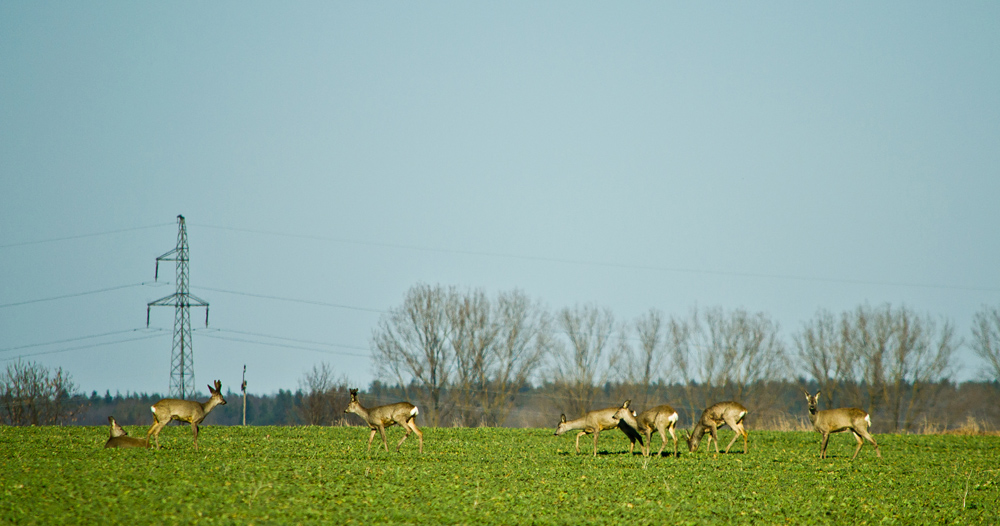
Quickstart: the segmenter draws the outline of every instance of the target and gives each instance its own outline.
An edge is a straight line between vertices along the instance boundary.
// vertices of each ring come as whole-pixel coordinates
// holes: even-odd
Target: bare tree
[[[491,376],[489,396],[484,403],[486,422],[491,425],[503,425],[514,403],[514,398],[518,390],[528,384],[530,377],[551,351],[553,344],[550,315],[539,305],[531,302],[523,292],[516,290],[499,294],[495,313],[498,329],[495,347],[494,369]]]
[[[449,340],[455,363],[453,408],[455,412],[454,418],[458,424],[471,427],[483,422],[484,414],[489,405],[490,395],[489,391],[490,377],[496,361],[495,345],[499,331],[498,325],[494,319],[491,304],[482,290],[477,290],[464,295],[453,293],[447,303],[447,315],[451,336]]]
[[[372,345],[379,376],[396,378],[404,388],[412,381],[419,387],[418,398],[426,402],[420,405],[427,408],[427,418],[432,426],[438,426],[441,420],[443,396],[450,380],[452,355],[448,347],[451,331],[446,312],[446,306],[450,292],[441,287],[418,284],[408,291],[401,308],[391,310],[380,318],[372,337]]]
[[[324,361],[305,373],[298,385],[303,393],[302,399],[297,408],[301,420],[309,425],[330,425],[341,414],[338,410],[338,402],[346,403],[346,393],[348,388],[346,379],[335,379],[332,367]]]
[[[640,407],[648,407],[652,383],[662,379],[664,365],[666,361],[666,346],[669,328],[664,322],[662,313],[655,309],[651,309],[638,318],[629,326],[623,326],[620,332],[621,336],[617,356],[618,369],[622,383],[632,394]],[[633,328],[637,341],[637,346],[633,347],[630,342]]]
[[[987,363],[990,369],[985,375],[992,376],[993,381],[1000,381],[1000,308],[983,306],[981,310],[974,315],[972,331],[973,337],[971,345],[975,353]]]
[[[58,368],[52,371],[39,363],[18,361],[9,364],[0,379],[0,407],[4,421],[12,425],[48,425],[68,423],[73,420],[82,408],[72,400],[76,387],[69,374]]]
[[[692,415],[715,401],[729,399],[745,401],[753,406],[756,414],[763,414],[776,403],[777,392],[768,382],[785,379],[789,368],[784,346],[779,337],[778,325],[763,313],[751,314],[741,308],[727,314],[722,308],[710,308],[702,316],[695,309],[688,320],[671,319],[668,328],[667,346],[673,359],[673,370],[685,387],[687,408]]]
[[[798,358],[805,372],[817,382],[819,389],[829,401],[829,406],[840,406],[843,399],[851,399],[850,403],[857,403],[857,387],[859,383],[857,375],[860,365],[860,360],[854,348],[847,346],[844,327],[849,321],[846,313],[839,319],[829,311],[820,310],[812,321],[804,323],[801,331],[792,337],[798,352]]]
[[[583,414],[590,410],[596,394],[596,386],[604,384],[609,375],[609,368],[604,358],[605,351],[611,336],[614,320],[610,310],[598,308],[594,306],[578,306],[573,309],[565,308],[559,313],[558,322],[568,341],[568,346],[563,346],[556,354],[555,375],[556,383],[567,407],[567,412],[574,414]]]
[[[953,355],[962,342],[955,338],[953,326],[945,321],[940,328],[929,316],[919,316],[905,306],[894,310],[889,304],[875,309],[865,305],[841,315],[838,332],[834,334],[832,316],[823,312],[794,339],[808,371],[824,390],[837,395],[828,395],[832,405],[854,405],[866,408],[867,412],[883,411],[884,419],[893,430],[910,429],[918,417],[926,411],[940,386],[939,382],[952,372]]]

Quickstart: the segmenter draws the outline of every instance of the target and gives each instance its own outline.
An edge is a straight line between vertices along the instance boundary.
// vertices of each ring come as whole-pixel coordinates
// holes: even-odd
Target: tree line
[[[685,419],[718,400],[737,399],[746,405],[759,425],[779,428],[800,418],[801,390],[821,391],[824,407],[858,406],[878,420],[877,432],[908,432],[933,426],[954,427],[972,418],[997,428],[997,410],[978,400],[994,400],[1000,378],[1000,308],[984,306],[975,316],[970,340],[957,336],[951,323],[904,307],[864,305],[839,313],[821,310],[790,337],[790,346],[767,313],[714,307],[671,316],[653,308],[632,320],[617,320],[609,309],[583,304],[552,312],[517,289],[490,296],[483,291],[419,284],[408,290],[401,305],[384,313],[372,331],[371,346],[377,378],[363,394],[367,406],[407,399],[419,405],[423,422],[431,426],[550,426],[551,414],[576,415],[630,398],[638,408],[669,401]],[[70,422],[103,424],[112,407],[116,418],[127,424],[147,422],[149,405],[158,395],[78,395],[67,373],[16,361],[0,377],[0,416],[5,423],[32,425]],[[304,374],[296,391],[284,390],[269,396],[248,395],[248,423],[259,425],[335,424],[348,422],[342,412],[350,396],[346,381],[324,362]],[[956,353],[963,345],[969,345],[989,368],[981,382],[952,383]],[[243,415],[238,411],[221,411],[210,416],[210,424],[239,424]],[[954,398],[975,395],[966,402]]]

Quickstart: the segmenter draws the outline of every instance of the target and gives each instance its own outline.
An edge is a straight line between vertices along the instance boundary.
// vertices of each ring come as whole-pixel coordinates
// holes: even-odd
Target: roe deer
[[[661,448],[656,455],[661,456],[667,442],[667,431],[672,438],[674,447],[674,456],[679,458],[678,445],[678,441],[675,431],[676,423],[678,419],[678,414],[670,405],[659,405],[641,412],[636,419],[637,430],[645,436],[647,444],[644,450],[644,455],[649,456],[652,442],[652,433],[655,429],[661,437]]]
[[[144,448],[148,448],[148,440],[141,439],[128,436],[127,432],[117,423],[113,416],[108,417],[110,425],[110,436],[103,448],[134,448],[139,447]]]
[[[358,389],[350,389],[351,400],[344,412],[357,414],[365,420],[371,430],[368,442],[368,451],[370,452],[371,445],[376,432],[380,434],[383,441],[384,449],[388,452],[385,428],[398,423],[405,431],[403,438],[397,443],[396,451],[399,452],[400,446],[404,442],[411,432],[415,432],[419,440],[419,450],[422,454],[423,446],[423,434],[418,428],[415,422],[415,417],[420,413],[417,407],[407,402],[402,402],[365,409],[357,399]]]
[[[581,430],[576,437],[576,453],[580,452],[579,443],[580,437],[587,434],[593,434],[593,455],[597,456],[597,445],[598,437],[601,431],[619,428],[631,441],[630,454],[634,449],[635,441],[639,440],[640,446],[644,448],[641,437],[637,431],[637,425],[634,419],[634,413],[628,409],[631,400],[626,400],[621,407],[617,407],[591,411],[582,417],[568,422],[564,413],[560,417],[560,421],[555,432],[556,437],[570,430]],[[627,417],[618,413],[627,413]]]
[[[214,382],[215,388],[210,385],[208,387],[212,397],[206,403],[176,399],[162,399],[151,407],[155,421],[147,432],[147,442],[151,434],[155,440],[157,449],[159,449],[158,434],[172,420],[190,422],[194,439],[194,449],[198,451],[198,426],[212,410],[216,405],[225,405],[226,403],[221,393],[221,381],[217,380]]]
[[[864,445],[864,439],[872,443],[879,458],[881,458],[879,446],[871,435],[868,430],[871,425],[870,415],[861,409],[852,407],[848,408],[841,408],[817,411],[817,404],[820,393],[819,390],[814,397],[805,392],[809,410],[809,417],[816,431],[822,435],[821,448],[821,459],[826,458],[826,452],[829,436],[832,433],[851,431],[857,442],[857,446],[851,460],[854,460]]]
[[[701,438],[707,430],[710,434],[709,445],[714,439],[717,455],[719,451],[719,443],[717,433],[717,428],[727,424],[736,434],[726,448],[724,452],[728,453],[731,447],[741,435],[744,439],[744,453],[748,452],[748,434],[742,423],[747,413],[746,408],[737,402],[731,401],[717,403],[704,410],[692,433],[688,434],[685,439],[688,444],[690,452],[694,452],[698,449]]]

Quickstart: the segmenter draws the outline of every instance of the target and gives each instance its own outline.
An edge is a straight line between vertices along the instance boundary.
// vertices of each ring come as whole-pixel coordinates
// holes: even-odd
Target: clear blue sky
[[[786,341],[822,307],[835,312],[886,302],[952,321],[967,340],[972,316],[982,305],[1000,303],[1000,2],[670,3],[506,2],[502,3],[0,2],[0,361],[20,356],[69,371],[82,390],[167,392],[173,309],[155,309],[147,332],[145,303],[173,293],[173,267],[161,268],[161,285],[150,285],[156,257],[175,247],[178,213],[189,221],[192,292],[211,302],[210,331],[195,332],[195,374],[199,388],[216,378],[236,390],[246,363],[251,392],[295,388],[305,371],[323,360],[362,388],[373,379],[368,347],[380,311],[399,305],[407,288],[419,282],[498,291],[519,288],[554,309],[581,304],[605,305],[623,322],[652,308],[683,316],[694,306],[766,311],[780,323]],[[974,378],[981,364],[964,349],[960,378]],[[193,312],[194,328],[204,328],[203,312]]]

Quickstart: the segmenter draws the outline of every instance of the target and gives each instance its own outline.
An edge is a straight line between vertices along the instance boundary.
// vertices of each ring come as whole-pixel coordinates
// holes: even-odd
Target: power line
[[[360,350],[365,351],[369,350],[368,347],[357,346],[355,345],[337,344],[317,341],[291,338],[252,332],[215,328],[207,328],[205,329],[196,329],[195,332],[220,332],[237,334],[292,342],[298,343],[336,347]]]
[[[0,358],[0,361],[9,361],[24,358],[38,356],[61,353],[86,349],[101,347],[123,343],[145,340],[164,335],[159,330],[157,333],[138,337],[125,339],[109,342],[99,343],[62,349],[26,354],[4,358]],[[143,329],[135,329],[137,331]]]
[[[16,350],[53,345],[103,337],[126,333],[136,332],[143,329],[129,329],[127,330],[115,331],[92,335],[78,337],[66,339],[47,342],[23,345],[19,346],[0,349],[0,352],[8,352]],[[157,331],[161,329],[153,329]]]
[[[200,224],[200,227],[214,229],[301,239],[426,252],[553,263],[648,271],[764,279],[816,282],[838,284],[957,290],[977,292],[1000,292],[1000,287],[981,287],[926,283],[902,282],[832,278],[817,276],[744,272],[649,265],[626,264],[613,262],[515,254],[495,252],[455,249],[365,241],[353,239],[279,232]]]
[[[90,295],[146,285],[152,284],[155,282],[142,282],[125,285],[122,285],[100,289],[51,297],[4,304],[0,304],[0,308],[4,308],[18,306],[70,298]]]
[[[38,240],[13,243],[4,245],[0,245],[0,249],[22,246],[39,244],[62,241],[71,240],[115,234],[119,233],[156,228],[170,225],[173,223],[164,223],[160,224],[106,231],[95,233]]]
[[[308,300],[261,294],[242,292],[216,288],[199,286],[194,288],[210,291],[229,294],[266,299],[306,304],[346,309],[367,312],[378,313],[380,314],[385,312],[383,310],[339,304],[314,300]]]
[[[371,358],[371,356],[363,354],[345,352],[331,351],[298,345],[267,342],[242,338],[237,338],[224,336],[217,334],[207,333],[201,335],[205,337],[235,342],[284,348],[304,350],[326,354],[360,357],[363,358]],[[320,344],[330,346],[352,348],[359,348],[352,346],[345,346],[334,344]]]

